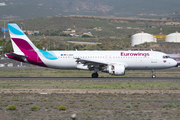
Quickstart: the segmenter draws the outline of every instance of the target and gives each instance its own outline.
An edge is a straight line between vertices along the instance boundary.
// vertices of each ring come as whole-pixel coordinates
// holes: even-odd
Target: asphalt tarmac
[[[180,81],[180,78],[176,77],[158,77],[160,78],[156,77],[158,78],[144,77],[101,77],[97,78],[85,77],[0,77],[0,80],[57,80],[55,81],[60,80],[58,81],[65,80],[86,80],[91,81],[89,80],[100,81],[111,81],[109,80],[114,81],[112,80],[116,81],[120,80],[118,81],[130,80],[134,80],[139,81],[137,80],[143,81],[141,80],[148,81],[153,81],[155,80],[162,81],[166,80],[164,81]]]

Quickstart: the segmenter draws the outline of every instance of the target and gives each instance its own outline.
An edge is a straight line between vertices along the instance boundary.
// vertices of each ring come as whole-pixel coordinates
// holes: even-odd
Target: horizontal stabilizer
[[[27,56],[20,55],[12,53],[8,53],[5,55],[9,55],[14,57],[21,58],[25,57],[26,59]]]

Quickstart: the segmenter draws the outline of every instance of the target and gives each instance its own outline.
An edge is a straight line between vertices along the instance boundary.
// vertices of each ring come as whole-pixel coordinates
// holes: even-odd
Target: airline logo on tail
[[[25,35],[22,31],[17,25],[18,24],[8,24],[8,29],[9,27],[10,32],[16,35]]]
[[[32,64],[43,66],[46,66],[42,60],[39,56],[37,52],[39,51],[29,39],[17,25],[18,24],[8,24],[9,31],[13,47],[14,51],[13,53],[6,54],[9,58],[17,60],[23,62],[28,62]]]

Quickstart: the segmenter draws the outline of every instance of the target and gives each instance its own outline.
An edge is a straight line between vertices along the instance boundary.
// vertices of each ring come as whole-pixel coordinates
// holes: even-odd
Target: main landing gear
[[[155,72],[153,68],[152,73],[152,78],[156,78]]]
[[[99,76],[97,72],[100,70],[96,67],[94,69],[94,73],[92,73],[92,78],[98,78],[98,76]]]
[[[97,72],[96,73],[92,73],[92,78],[98,78],[98,76],[99,76]]]

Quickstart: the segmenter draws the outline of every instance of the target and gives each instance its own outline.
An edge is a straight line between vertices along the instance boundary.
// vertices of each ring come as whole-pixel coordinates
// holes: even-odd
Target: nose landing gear
[[[156,78],[155,72],[153,68],[152,73],[152,78]]]

